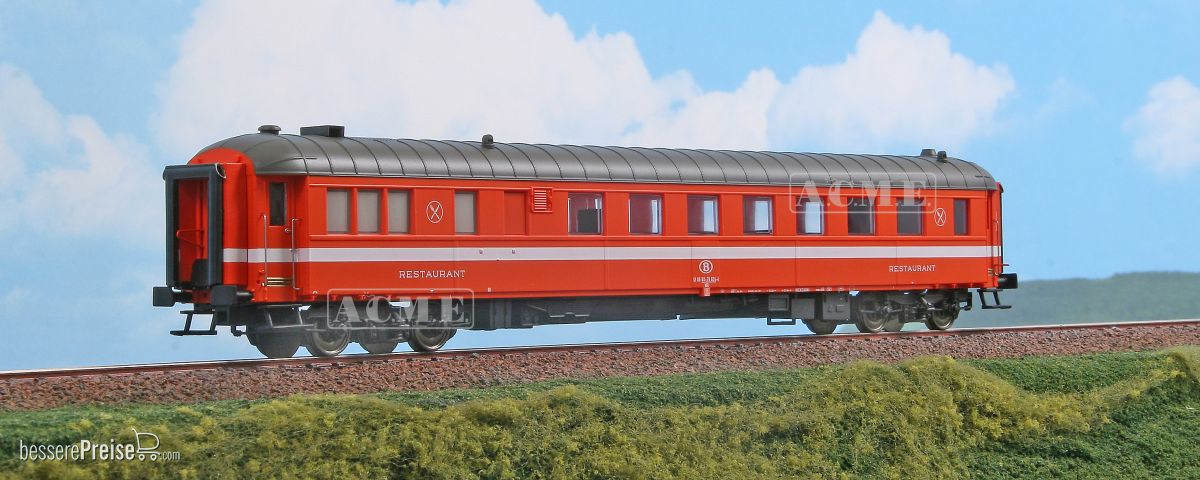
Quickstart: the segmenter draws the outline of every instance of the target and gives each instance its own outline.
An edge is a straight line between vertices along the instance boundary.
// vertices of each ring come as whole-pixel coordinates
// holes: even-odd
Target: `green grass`
[[[864,362],[812,369],[587,380],[439,392],[298,396],[278,400],[217,402],[183,406],[147,405],[69,408],[30,412],[0,412],[0,476],[19,478],[153,478],[165,475],[192,478],[821,478],[1049,478],[1200,478],[1200,348],[1182,348],[1168,351],[962,362],[943,357],[920,358],[893,365]],[[17,442],[64,444],[84,439],[130,441],[131,427],[160,434],[164,450],[182,452],[179,463],[23,463],[16,460]]]

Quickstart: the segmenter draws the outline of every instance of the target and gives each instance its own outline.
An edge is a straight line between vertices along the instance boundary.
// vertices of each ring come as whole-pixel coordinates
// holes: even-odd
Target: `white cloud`
[[[0,132],[6,132],[13,145],[43,144],[58,144],[62,138],[60,126],[63,120],[61,114],[46,100],[33,80],[23,71],[11,65],[0,63],[0,119]]]
[[[387,0],[372,0],[348,5],[332,2],[241,2],[221,0],[205,4],[196,11],[194,25],[182,36],[180,56],[161,89],[160,140],[178,154],[188,154],[221,136],[250,131],[260,123],[303,124],[344,123],[356,134],[473,138],[490,131],[502,140],[562,141],[582,137],[599,142],[614,142],[620,133],[668,105],[667,89],[649,75],[632,38],[625,34],[574,36],[561,16],[547,14],[529,1],[397,4]]]
[[[0,213],[0,232],[19,229],[23,232],[40,231],[59,235],[105,237],[139,245],[160,237],[156,211],[161,201],[161,182],[143,147],[131,138],[108,135],[91,117],[83,115],[64,115],[48,102],[32,79],[15,66],[0,64],[0,160],[0,198],[5,206]]]
[[[110,138],[91,117],[73,115],[67,117],[64,127],[71,141],[79,150],[74,159],[79,165],[55,167],[38,172],[32,176],[32,187],[25,198],[28,210],[43,219],[54,219],[52,229],[72,234],[88,234],[93,232],[112,233],[124,238],[161,239],[159,221],[155,215],[162,201],[161,179],[147,161],[148,156],[144,148],[131,138],[119,136]]]
[[[530,0],[396,3],[389,0],[369,0],[348,5],[328,2],[245,2],[214,0],[198,8],[193,25],[181,36],[180,57],[159,88],[160,105],[153,123],[160,145],[182,160],[212,141],[253,130],[258,124],[277,123],[292,131],[304,124],[344,123],[353,135],[473,139],[490,132],[500,141],[568,142],[728,148],[849,149],[958,145],[986,130],[1001,100],[1015,87],[1003,66],[983,67],[952,51],[945,34],[895,24],[880,12],[864,31],[855,51],[842,64],[804,68],[783,86],[768,68],[748,73],[743,85],[731,92],[701,90],[686,71],[652,77],[631,37],[625,33],[575,35],[560,16],[548,14]]]
[[[1149,91],[1147,100],[1135,115],[1126,120],[1125,128],[1134,135],[1134,156],[1145,163],[1162,174],[1183,173],[1200,166],[1200,89],[1181,75],[1154,85]]]
[[[858,40],[855,50],[840,64],[804,67],[785,86],[776,102],[771,118],[771,138],[773,144],[790,146],[819,145],[841,150],[879,149],[895,145],[957,146],[987,129],[1000,103],[1014,88],[1014,82],[1004,66],[981,66],[953,51],[945,34],[916,27],[910,29],[895,23],[881,12],[877,12]]]
[[[768,149],[767,131],[768,123],[767,112],[781,86],[773,72],[767,69],[761,69],[750,73],[744,83],[735,92],[690,92],[679,99],[682,105],[679,109],[656,112],[641,123],[641,128],[625,136],[621,141],[626,144],[739,149]]]

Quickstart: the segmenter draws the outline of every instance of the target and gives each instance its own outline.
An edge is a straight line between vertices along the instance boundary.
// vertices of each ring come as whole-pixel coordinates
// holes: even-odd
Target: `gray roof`
[[[810,182],[820,185],[847,184],[902,185],[916,183],[926,188],[995,189],[997,184],[987,171],[971,162],[951,157],[941,161],[931,156],[790,153],[747,151],[498,143],[486,148],[481,142],[287,135],[260,133],[237,136],[218,142],[204,149],[227,148],[242,152],[252,160],[257,175],[293,175],[452,178],[698,184],[794,185]]]

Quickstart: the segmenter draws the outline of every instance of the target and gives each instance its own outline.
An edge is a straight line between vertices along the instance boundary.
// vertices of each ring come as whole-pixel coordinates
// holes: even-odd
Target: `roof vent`
[[[338,125],[322,125],[316,126],[301,127],[300,131],[300,135],[309,135],[331,137],[344,137],[345,127]]]
[[[485,148],[494,148],[494,140],[492,134],[484,134],[482,138],[482,146]]]
[[[931,148],[923,148],[919,156],[924,157],[931,157],[935,156],[935,149]]]
[[[261,125],[258,129],[258,133],[277,135],[280,133],[281,129],[278,125]]]
[[[944,151],[939,151],[937,154],[937,160],[940,162],[948,162],[947,157],[947,152],[943,150]]]

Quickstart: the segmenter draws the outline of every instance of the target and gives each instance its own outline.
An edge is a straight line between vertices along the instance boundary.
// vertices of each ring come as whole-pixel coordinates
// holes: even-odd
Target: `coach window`
[[[968,235],[968,223],[969,201],[966,199],[954,199],[954,235]]]
[[[389,190],[387,194],[388,212],[388,233],[409,233],[409,195],[408,191],[398,190]]]
[[[326,194],[327,206],[326,219],[327,233],[349,233],[350,215],[350,191],[345,189],[329,189]]]
[[[718,233],[718,199],[714,196],[701,196],[693,195],[688,197],[687,201],[688,215],[688,232],[691,234],[714,234]]]
[[[873,200],[869,198],[853,198],[849,200],[848,209],[848,233],[852,234],[867,235],[871,235],[875,233],[875,218],[873,206]]]
[[[897,207],[897,233],[901,235],[921,235],[923,232],[923,213],[924,201],[921,199],[909,199],[901,199]]]
[[[798,234],[817,235],[823,234],[824,226],[824,205],[822,201],[819,197],[799,197],[796,206]]]
[[[568,197],[569,227],[569,234],[600,234],[602,222],[602,195],[598,193],[570,193]]]
[[[662,220],[662,195],[638,194],[631,194],[629,201],[629,233],[634,234],[661,234]]]
[[[464,191],[455,192],[455,201],[454,205],[455,213],[455,223],[456,233],[465,234],[472,234],[476,233],[476,192]]]
[[[359,189],[357,192],[357,233],[379,233],[380,229],[380,194],[379,190],[367,189]]]
[[[269,224],[272,226],[284,226],[286,222],[286,185],[283,183],[269,183],[268,187],[269,205]]]
[[[744,233],[749,234],[770,234],[772,231],[772,225],[771,198],[763,196],[745,196],[743,199],[743,215]]]

